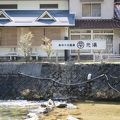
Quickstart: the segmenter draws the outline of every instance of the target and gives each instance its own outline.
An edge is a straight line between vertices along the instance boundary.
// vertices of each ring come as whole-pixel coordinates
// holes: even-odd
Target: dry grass
[[[75,117],[80,119],[81,120],[120,120],[120,104],[110,103],[112,104],[104,103],[78,103],[76,104],[78,107],[78,109],[69,110],[67,109],[59,109],[57,108],[53,110],[55,111],[53,111],[44,117],[43,116],[43,120],[66,120],[67,116],[70,115],[74,116]]]

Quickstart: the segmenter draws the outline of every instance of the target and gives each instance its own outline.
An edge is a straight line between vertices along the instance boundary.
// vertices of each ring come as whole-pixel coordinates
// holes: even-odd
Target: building
[[[96,59],[100,53],[103,58],[109,55],[118,55],[119,57],[120,51],[120,5],[119,0],[113,1],[115,0],[1,0],[0,3],[0,56],[3,57],[11,57],[9,58],[20,56],[20,55],[17,49],[18,41],[20,40],[20,36],[30,31],[34,34],[33,42],[32,55],[34,56],[45,57],[46,53],[40,48],[41,42],[42,37],[46,36],[52,40],[62,40],[66,39],[77,40],[95,40],[106,39],[106,49],[101,51],[95,50],[81,50],[81,55],[85,56],[89,56],[88,58],[92,59]],[[60,51],[58,49],[58,56],[63,58],[65,53],[64,50]],[[70,56],[77,56],[77,51],[71,49]],[[57,54],[54,52],[53,57]]]

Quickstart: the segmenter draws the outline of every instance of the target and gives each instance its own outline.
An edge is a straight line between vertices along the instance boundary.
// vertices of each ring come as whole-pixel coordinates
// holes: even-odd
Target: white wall
[[[82,15],[81,8],[80,0],[69,0],[69,5],[70,13],[74,13],[77,19],[81,18],[81,13]]]
[[[114,6],[113,7],[114,3],[114,0],[104,0],[104,1],[100,3],[102,3],[101,6],[101,10],[102,8],[101,13],[101,18],[104,19],[109,19],[113,18],[113,14]],[[69,2],[70,6],[70,11],[71,13],[75,13],[76,14],[76,18],[78,19],[82,18],[82,2],[79,0],[70,0],[70,4]]]
[[[24,1],[20,0],[15,0],[11,1],[13,0],[9,1],[4,0],[0,1],[0,4],[18,4],[18,9],[23,10],[32,10],[30,9],[34,10],[38,10],[39,8],[39,4],[42,4],[40,3],[45,4],[58,4],[59,5],[59,9],[62,10],[68,10],[68,0],[22,0]]]

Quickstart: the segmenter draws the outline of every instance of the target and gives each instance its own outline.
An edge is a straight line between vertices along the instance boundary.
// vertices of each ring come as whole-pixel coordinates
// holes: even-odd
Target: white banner
[[[76,50],[80,49],[85,50],[93,49],[94,50],[99,50],[106,49],[106,40],[52,40],[52,48],[55,50]]]

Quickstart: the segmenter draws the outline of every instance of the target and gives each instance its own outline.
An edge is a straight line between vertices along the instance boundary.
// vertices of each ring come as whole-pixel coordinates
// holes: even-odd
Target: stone
[[[41,107],[42,107],[46,108],[47,106],[47,105],[43,103],[42,105],[41,103]]]
[[[40,107],[36,109],[29,111],[32,113],[39,114],[43,114],[48,113],[48,108],[44,108]]]
[[[38,117],[34,117],[32,118],[28,118],[24,120],[39,120],[39,118]]]
[[[67,104],[67,108],[70,109],[77,109],[77,106],[73,105],[74,104],[71,103]]]
[[[39,120],[39,118],[36,113],[31,113],[27,114],[28,119],[27,117],[25,120]]]
[[[69,116],[68,115],[67,120],[80,120],[76,118],[71,116]]]
[[[47,106],[52,108],[56,106],[55,105],[54,100],[53,102],[50,98],[47,103]]]
[[[64,108],[68,105],[67,104],[66,102],[57,102],[56,105],[56,107],[60,108]]]

